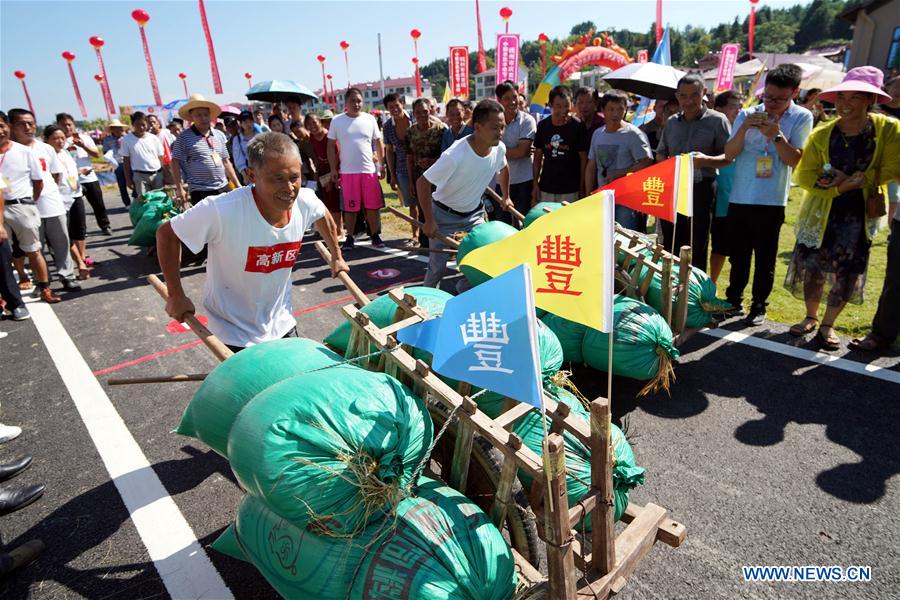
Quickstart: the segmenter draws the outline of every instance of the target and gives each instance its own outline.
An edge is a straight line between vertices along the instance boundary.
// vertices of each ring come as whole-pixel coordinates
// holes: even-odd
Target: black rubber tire
[[[474,437],[472,454],[467,481],[466,496],[488,514],[492,505],[499,480],[503,457],[501,452],[489,444],[487,440],[476,433]],[[541,564],[541,553],[542,542],[539,537],[535,516],[531,510],[527,495],[518,478],[513,482],[512,499],[515,509],[507,511],[506,528],[512,547],[518,552],[531,564],[537,566]],[[448,428],[436,446],[431,458],[440,465],[443,477],[448,478],[455,443],[457,418]],[[432,417],[436,435],[446,420],[447,411],[441,406],[428,405]]]

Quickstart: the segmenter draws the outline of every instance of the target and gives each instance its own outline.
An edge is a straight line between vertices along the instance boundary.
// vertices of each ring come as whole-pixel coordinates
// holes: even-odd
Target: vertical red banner
[[[740,44],[723,44],[721,51],[720,60],[718,67],[718,73],[714,91],[716,95],[732,88],[734,81],[734,73],[740,50]]]
[[[144,27],[140,26],[140,31],[143,47],[145,59],[147,65],[151,86],[155,101],[157,105],[163,105],[158,86],[158,84],[149,49]]]
[[[478,45],[478,72],[481,73],[487,70],[486,59],[486,53],[484,48],[479,4],[478,0],[475,1],[476,10],[477,31]]]
[[[104,102],[110,115],[116,114],[115,108],[108,82],[105,66],[100,48],[95,48],[102,79],[101,85]]]
[[[642,49],[637,52],[637,63],[647,63],[649,60],[648,49]]]
[[[656,40],[657,46],[661,40],[663,35],[662,14],[662,0],[657,0],[656,13]]]
[[[518,83],[519,49],[519,34],[498,34],[495,56],[496,64],[496,81],[498,84],[507,80]]]
[[[469,96],[469,52],[467,46],[456,46],[450,48],[451,95],[456,98],[467,99]]]
[[[222,94],[223,90],[219,73],[212,37],[208,23],[204,4],[204,0],[198,0],[201,22],[208,49],[211,66],[211,71],[215,94]]]
[[[83,118],[87,118],[87,113],[80,91],[72,64],[75,58],[74,54],[68,51],[62,53],[63,60],[66,60],[73,88],[80,111]]]

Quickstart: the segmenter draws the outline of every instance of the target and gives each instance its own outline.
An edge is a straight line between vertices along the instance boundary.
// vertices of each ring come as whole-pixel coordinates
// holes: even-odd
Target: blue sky
[[[408,33],[413,27],[420,29],[419,52],[422,63],[447,55],[449,45],[477,45],[473,0],[445,1],[438,0],[346,2],[338,1],[294,2],[205,0],[225,94],[214,97],[208,57],[195,0],[148,1],[26,1],[0,0],[0,106],[4,109],[26,105],[22,88],[12,71],[23,70],[40,123],[48,122],[56,111],[77,113],[77,106],[62,51],[75,52],[74,68],[90,117],[105,116],[99,88],[92,76],[99,71],[89,36],[99,35],[107,42],[103,50],[112,96],[116,105],[153,103],[137,25],[129,14],[138,7],[152,15],[146,30],[163,102],[184,96],[178,72],[186,72],[191,93],[201,93],[222,103],[241,100],[248,85],[242,74],[252,72],[254,82],[273,78],[293,79],[313,89],[321,86],[321,71],[315,55],[324,54],[337,86],[345,83],[346,73],[339,41],[348,40],[351,78],[355,81],[378,80],[377,33],[381,32],[385,77],[411,75],[412,41]],[[646,31],[655,17],[655,1],[649,0],[592,1],[530,1],[480,2],[485,47],[494,46],[494,36],[504,28],[498,11],[505,5],[514,10],[509,29],[533,40],[541,31],[552,37],[565,36],[574,24],[590,19],[600,27]],[[748,0],[664,0],[664,21],[674,26],[711,26],[749,13]],[[811,0],[764,1],[760,4],[775,7],[805,4]]]

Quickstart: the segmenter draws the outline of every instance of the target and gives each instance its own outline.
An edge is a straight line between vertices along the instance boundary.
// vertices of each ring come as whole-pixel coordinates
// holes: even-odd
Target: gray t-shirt
[[[506,125],[503,137],[503,142],[507,149],[515,149],[522,139],[534,140],[536,132],[536,122],[531,115],[523,111],[518,111],[514,119]],[[527,157],[516,159],[508,159],[510,184],[522,183],[533,180],[532,157],[529,153]]]
[[[682,113],[674,115],[669,118],[661,135],[657,151],[657,156],[664,159],[681,154],[693,152],[699,152],[709,156],[714,156],[722,154],[731,132],[731,125],[724,115],[716,111],[704,108],[695,120],[685,120]],[[702,172],[702,177],[712,178],[716,176],[716,168],[705,168],[695,171],[695,181],[699,181]]]
[[[635,163],[646,158],[653,158],[647,137],[642,131],[630,123],[624,121],[616,132],[608,132],[604,126],[596,130],[591,139],[588,155],[588,159],[596,161],[597,167],[597,186],[601,187],[607,184],[607,172],[612,171],[626,169]]]

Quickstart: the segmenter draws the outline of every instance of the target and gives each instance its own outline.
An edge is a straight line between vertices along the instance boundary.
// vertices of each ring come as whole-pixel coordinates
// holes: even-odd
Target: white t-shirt
[[[424,173],[425,178],[437,187],[432,198],[455,210],[462,212],[469,212],[478,208],[485,190],[495,175],[507,165],[505,145],[501,142],[490,150],[489,154],[485,157],[478,156],[469,143],[469,135],[456,142],[442,154],[438,160]]]
[[[345,174],[376,173],[373,157],[373,141],[382,139],[382,135],[375,118],[367,113],[361,113],[355,118],[343,113],[334,118],[328,128],[328,139],[336,141],[339,147],[340,163],[340,172]]]
[[[98,181],[98,177],[93,169],[93,165],[91,161],[91,157],[85,149],[79,146],[74,146],[71,136],[66,139],[66,148],[74,147],[76,149],[71,152],[79,170],[87,168],[92,169],[85,175],[79,175],[79,183],[89,183]],[[77,133],[79,138],[85,146],[93,151],[97,151],[96,145],[87,133]]]
[[[121,147],[121,156],[129,158],[132,171],[149,171],[154,172],[161,169],[161,163],[160,158],[164,153],[163,147],[161,142],[157,136],[149,133],[144,133],[140,138],[129,132],[123,139]]]
[[[78,168],[76,162],[68,151],[64,150],[56,153],[63,167],[64,171],[62,178],[62,182],[59,186],[59,191],[62,196],[65,209],[68,212],[77,197],[81,197],[83,193],[78,176]]]
[[[4,195],[6,199],[33,199],[32,181],[38,181],[42,180],[41,166],[34,153],[30,148],[18,143],[10,141],[9,147],[6,153],[0,153],[0,175],[7,188]]]
[[[60,174],[64,179],[65,171],[55,149],[44,142],[36,140],[31,147],[40,165],[43,184],[43,188],[40,196],[37,200],[37,208],[41,218],[49,218],[67,214],[63,198],[53,175]]]
[[[290,222],[282,228],[276,228],[266,221],[257,208],[251,186],[245,186],[219,196],[205,199],[184,213],[171,219],[171,225],[177,236],[194,252],[199,252],[204,244],[208,244],[207,278],[204,286],[203,306],[209,320],[209,329],[226,344],[243,347],[282,337],[296,325],[291,309],[291,270],[299,255],[303,234],[313,223],[325,215],[325,206],[312,190],[301,188],[293,207]]]
[[[156,135],[160,138],[161,142],[164,141],[168,143],[170,147],[175,143],[176,137],[170,130],[165,128],[160,130],[160,132]]]

